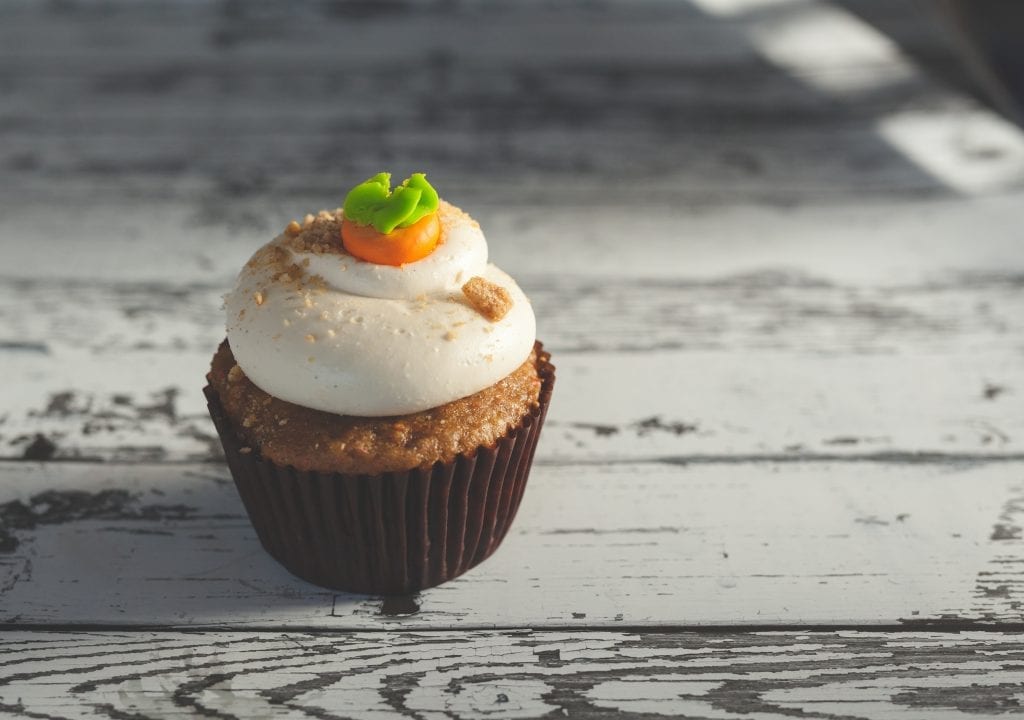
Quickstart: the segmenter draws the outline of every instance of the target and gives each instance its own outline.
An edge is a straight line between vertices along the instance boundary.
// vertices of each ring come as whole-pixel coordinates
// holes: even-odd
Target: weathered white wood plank
[[[292,578],[260,549],[224,469],[206,466],[0,464],[0,525],[3,529],[0,575],[0,607],[6,624],[154,626],[307,627],[322,629],[779,625],[916,625],[948,621],[1021,624],[1024,581],[1024,462],[968,463],[733,463],[726,464],[537,466],[512,533],[494,557],[459,580],[396,603],[329,592]]]
[[[564,3],[415,5],[378,13],[332,4],[294,10],[290,4],[262,4],[259,10],[216,5],[191,7],[67,4],[62,9],[3,7],[0,39],[6,105],[0,110],[0,166],[13,181],[3,194],[15,204],[26,197],[147,195],[162,198],[182,192],[207,212],[246,194],[318,193],[349,175],[364,175],[399,157],[427,167],[450,188],[535,186],[555,195],[578,183],[588,196],[651,194],[703,205],[743,199],[787,204],[818,199],[960,194],[1019,188],[1024,176],[1024,142],[976,104],[929,80],[876,32],[842,12],[818,2],[772,3],[743,14],[715,15],[727,2]]]
[[[527,186],[507,194],[508,205],[498,207],[484,189],[454,197],[480,221],[488,237],[491,259],[515,276],[565,275],[570,278],[633,278],[713,281],[736,275],[769,272],[793,273],[817,281],[866,286],[942,283],[962,274],[1019,274],[1024,272],[1019,218],[1024,192],[977,198],[886,202],[858,199],[856,204],[801,204],[795,207],[769,207],[735,203],[700,209],[659,195],[639,204],[605,204],[604,193],[568,203],[533,202]],[[7,279],[108,280],[131,283],[206,284],[226,288],[249,256],[297,216],[340,203],[346,176],[339,173],[302,198],[237,198],[206,208],[182,200],[141,198],[134,202],[104,198],[18,201],[0,212],[0,277]]]
[[[1018,356],[1008,353],[976,355],[805,355],[783,352],[759,352],[753,357],[742,349],[733,351],[556,354],[559,382],[539,450],[538,463],[750,458],[876,457],[935,454],[957,457],[1020,457],[1024,447],[1024,419],[1019,411],[1024,375]],[[11,459],[111,460],[116,462],[197,461],[221,463],[221,452],[200,391],[212,351],[169,352],[162,349],[90,353],[53,347],[45,358],[30,351],[4,352],[5,405],[0,416],[0,457]]]
[[[1024,646],[1019,637],[1003,633],[923,633],[821,632],[723,633],[553,632],[371,633],[336,635],[289,633],[10,633],[0,639],[0,712],[6,718],[95,718],[208,717],[231,718],[285,717],[434,718],[621,717],[750,718],[776,720],[798,716],[828,719],[892,718],[896,720],[996,719],[1019,714],[1024,690],[1020,674]]]
[[[561,461],[738,455],[785,456],[918,452],[1007,454],[1021,452],[1024,424],[1016,397],[1024,388],[1019,352],[1024,336],[1024,275],[1009,270],[997,273],[964,273],[930,281],[895,285],[833,282],[803,273],[768,271],[700,279],[655,280],[631,277],[520,276],[537,309],[541,337],[556,355],[560,383],[541,450],[541,461]],[[8,380],[0,422],[0,457],[133,460],[218,460],[219,452],[200,391],[213,347],[222,339],[221,285],[23,279],[0,281],[0,363]]]
[[[539,333],[557,352],[738,351],[788,352],[804,355],[894,355],[920,353],[997,353],[1015,350],[1024,332],[1024,268],[985,273],[964,271],[918,283],[842,283],[796,270],[773,269],[703,278],[684,275],[674,278],[532,274],[519,275],[519,282],[529,294],[540,325]],[[46,355],[51,349],[123,354],[154,349],[170,353],[205,352],[223,338],[225,320],[221,297],[234,282],[215,283],[104,281],[69,279],[0,278],[0,341],[5,349]]]

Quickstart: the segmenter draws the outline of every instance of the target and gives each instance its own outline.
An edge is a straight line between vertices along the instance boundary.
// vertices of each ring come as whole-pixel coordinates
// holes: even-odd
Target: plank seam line
[[[537,458],[534,463],[537,467],[555,467],[658,464],[667,465],[700,465],[777,463],[782,464],[821,463],[934,464],[968,464],[975,465],[1019,462],[1024,461],[1024,453],[950,453],[927,451],[892,451],[858,454],[822,453],[794,455],[773,453],[727,455],[712,455],[706,454],[600,459],[553,459]],[[107,467],[224,466],[223,461],[207,459],[198,460],[140,461],[109,461],[98,458],[60,458],[43,461],[12,457],[0,458],[0,467],[7,466],[15,467],[31,464],[46,466],[102,465]]]
[[[13,632],[64,633],[68,632],[171,633],[193,634],[216,633],[228,634],[285,633],[324,635],[337,635],[407,633],[577,633],[683,634],[706,635],[774,633],[823,633],[852,632],[906,634],[929,632],[956,634],[963,632],[1024,633],[1024,622],[1006,622],[940,619],[936,620],[914,620],[896,624],[829,624],[689,625],[645,625],[611,624],[581,627],[576,625],[515,625],[506,627],[486,625],[447,628],[429,627],[403,627],[398,623],[392,626],[367,628],[351,627],[284,626],[260,625],[241,627],[218,625],[199,626],[31,623],[0,625],[0,637]]]

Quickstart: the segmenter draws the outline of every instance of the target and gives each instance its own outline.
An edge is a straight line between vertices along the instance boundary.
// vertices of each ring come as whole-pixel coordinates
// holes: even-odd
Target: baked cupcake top
[[[487,242],[478,224],[459,208],[440,200],[422,175],[416,174],[392,192],[387,174],[381,174],[352,189],[343,208],[307,216],[302,223],[295,222],[252,256],[239,274],[235,288],[225,297],[228,343],[241,370],[258,388],[282,400],[329,413],[375,417],[409,414],[448,403],[480,391],[510,374],[530,356],[535,340],[535,318],[528,299],[512,279],[488,261]]]

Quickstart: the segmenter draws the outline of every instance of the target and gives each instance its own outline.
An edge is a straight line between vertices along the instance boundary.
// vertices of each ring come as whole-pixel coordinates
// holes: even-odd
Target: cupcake
[[[484,560],[499,547],[519,507],[554,382],[554,369],[535,336],[535,319],[529,301],[511,277],[487,262],[487,242],[478,224],[462,210],[441,200],[423,175],[417,173],[393,190],[384,172],[350,190],[342,208],[304,217],[257,251],[241,270],[234,289],[226,296],[227,336],[214,355],[205,393],[236,486],[260,540],[267,551],[293,574],[320,585],[344,591],[389,594],[413,592],[452,579]]]

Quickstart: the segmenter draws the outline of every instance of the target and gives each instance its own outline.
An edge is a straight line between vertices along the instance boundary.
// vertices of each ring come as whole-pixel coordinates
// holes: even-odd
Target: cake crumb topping
[[[473,306],[482,316],[492,322],[497,322],[506,316],[513,304],[511,296],[506,289],[479,276],[474,276],[462,286],[462,291]]]
[[[341,242],[340,231],[342,219],[342,213],[339,209],[334,211],[321,211],[315,216],[311,214],[307,215],[297,233],[286,232],[282,244],[293,252],[304,253],[346,255]],[[306,267],[308,267],[308,258],[306,258]]]

